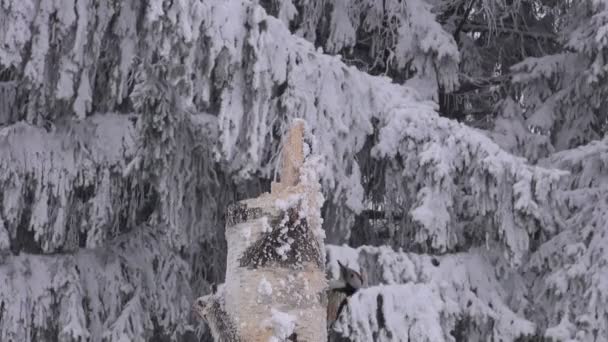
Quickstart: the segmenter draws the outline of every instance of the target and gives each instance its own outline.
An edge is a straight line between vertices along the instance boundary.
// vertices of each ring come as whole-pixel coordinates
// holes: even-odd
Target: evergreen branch
[[[544,39],[549,40],[553,42],[558,43],[558,36],[554,33],[543,32],[525,31],[511,27],[503,26],[497,27],[494,29],[486,25],[474,23],[467,23],[463,25],[462,31],[467,32],[476,32],[485,31],[489,32],[494,31],[501,33],[505,33],[516,34],[523,36],[528,37],[535,39]]]

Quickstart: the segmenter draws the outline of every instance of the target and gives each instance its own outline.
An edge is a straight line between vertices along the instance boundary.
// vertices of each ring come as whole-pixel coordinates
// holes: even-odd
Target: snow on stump
[[[271,191],[256,198],[242,201],[228,207],[226,215],[226,238],[228,247],[226,281],[215,294],[199,298],[193,307],[210,327],[217,341],[283,341],[318,342],[327,340],[326,317],[326,282],[324,266],[325,252],[323,243],[324,235],[321,225],[320,209],[323,201],[317,176],[318,165],[316,158],[306,155],[309,150],[304,142],[305,125],[303,121],[297,120],[283,141],[281,182],[272,184]]]

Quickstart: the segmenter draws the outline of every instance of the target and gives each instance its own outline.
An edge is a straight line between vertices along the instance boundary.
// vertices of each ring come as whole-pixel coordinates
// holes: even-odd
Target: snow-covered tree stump
[[[216,294],[199,298],[194,308],[207,321],[217,341],[299,341],[318,342],[327,340],[326,317],[326,283],[324,265],[325,258],[323,244],[324,234],[321,227],[320,207],[323,201],[317,177],[315,158],[305,156],[310,149],[304,142],[304,121],[296,121],[283,143],[281,182],[272,184],[271,193],[266,193],[257,198],[241,201],[229,207],[226,214],[226,237],[228,248],[226,278],[225,283]]]

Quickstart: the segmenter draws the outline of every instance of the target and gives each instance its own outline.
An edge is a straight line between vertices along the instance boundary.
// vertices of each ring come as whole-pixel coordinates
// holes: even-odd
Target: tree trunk
[[[326,317],[326,283],[324,267],[325,258],[323,244],[324,235],[321,227],[320,208],[323,200],[316,176],[314,158],[306,158],[303,139],[304,123],[298,120],[290,131],[283,145],[281,182],[272,184],[272,191],[255,198],[242,201],[228,207],[226,215],[226,238],[228,247],[226,281],[221,291],[213,295],[200,298],[194,306],[210,326],[217,341],[299,341],[318,342],[327,340]],[[226,329],[232,330],[227,336]],[[217,321],[221,315],[221,324]]]

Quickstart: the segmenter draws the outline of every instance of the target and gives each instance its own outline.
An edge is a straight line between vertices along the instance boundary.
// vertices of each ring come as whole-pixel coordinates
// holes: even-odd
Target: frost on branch
[[[532,291],[535,301],[534,312],[547,338],[551,337],[556,341],[587,341],[604,340],[608,338],[608,328],[606,324],[608,317],[608,251],[606,247],[608,243],[608,155],[608,142],[606,138],[575,149],[560,152],[543,161],[543,163],[571,171],[572,175],[568,178],[559,194],[563,202],[566,221],[565,229],[552,236],[533,254],[526,266],[527,273],[534,276]]]
[[[153,188],[145,180],[137,166],[136,140],[140,131],[133,123],[137,118],[125,115],[105,114],[93,116],[79,122],[58,122],[50,131],[22,122],[4,127],[0,130],[2,199],[0,234],[0,276],[3,280],[0,291],[0,305],[3,309],[0,327],[0,341],[38,341],[70,340],[67,336],[89,336],[92,341],[118,341],[127,336],[132,340],[147,339],[154,334],[178,334],[184,332],[193,283],[200,288],[213,277],[213,267],[221,268],[226,253],[208,247],[207,241],[216,241],[216,230],[200,228],[210,226],[214,218],[213,207],[200,205],[201,201],[209,205],[212,201],[227,201],[231,197],[215,195],[217,187],[209,177],[213,163],[205,164],[204,160],[212,160],[203,137],[211,135],[214,121],[201,114],[185,116],[178,146],[188,151],[177,165],[188,168],[190,177],[176,177],[183,182],[171,189],[177,191],[186,187],[205,190],[188,192],[175,207],[180,211],[180,226],[155,225],[139,228],[139,234],[130,231],[150,220],[156,209]],[[167,240],[178,227],[181,241],[189,241],[187,248],[178,249]],[[216,265],[192,261],[202,254],[210,261],[219,256]],[[13,279],[16,274],[30,274],[24,279]],[[183,298],[162,299],[175,293]],[[18,296],[15,291],[26,289]],[[57,328],[65,326],[66,333]],[[102,304],[94,302],[101,297]]]
[[[84,0],[75,1],[76,12],[91,14],[72,20],[70,16],[50,24],[59,35],[65,35],[61,45],[53,45],[45,30],[29,30],[30,25],[44,27],[47,19],[58,12],[54,2],[38,8],[15,2],[2,8],[12,27],[24,27],[20,33],[2,31],[12,42],[0,63],[15,67],[32,97],[24,114],[59,115],[66,101],[79,116],[92,100],[91,108],[126,109],[142,103],[141,95],[154,92],[129,91],[131,85],[147,81],[137,78],[148,65],[163,64],[166,68],[168,87],[176,90],[183,111],[192,113],[207,112],[217,117],[219,139],[211,139],[207,146],[213,146],[225,170],[239,183],[254,175],[271,179],[277,162],[279,135],[284,132],[290,119],[295,117],[305,119],[320,147],[319,155],[326,167],[320,174],[324,190],[334,206],[343,207],[333,220],[329,237],[336,241],[347,236],[355,214],[361,213],[369,203],[357,154],[371,155],[370,162],[382,160],[390,164],[383,176],[386,180],[382,185],[389,195],[383,199],[387,216],[394,214],[406,217],[406,226],[418,225],[420,233],[410,239],[411,231],[401,228],[392,235],[391,242],[399,246],[415,245],[424,250],[459,251],[472,241],[477,245],[489,240],[503,240],[506,252],[516,263],[528,245],[528,236],[543,228],[553,230],[560,224],[551,212],[554,205],[553,184],[560,174],[527,166],[525,160],[512,157],[479,132],[439,117],[432,102],[411,88],[392,84],[389,78],[374,77],[347,66],[338,58],[319,53],[309,41],[292,36],[281,20],[269,16],[256,4],[238,0],[197,2],[189,1],[144,6],[139,2],[105,3],[93,11]],[[414,60],[422,66],[428,64],[427,53],[454,65],[458,59],[456,51],[441,51],[434,47],[451,48],[450,38],[435,22],[425,3],[406,0],[407,6],[392,2],[391,13],[413,20],[417,39],[398,43],[424,53],[413,53]],[[201,170],[205,176],[197,178],[184,168],[150,181],[161,196],[161,222],[169,222],[177,245],[185,243],[177,229],[182,213],[171,211],[178,207],[189,183],[171,184],[179,174],[193,181],[212,178],[213,170]],[[189,165],[210,155],[202,152],[200,159],[189,158],[188,137],[182,134],[187,125],[178,116],[170,120],[172,127],[156,145],[169,165]],[[73,84],[74,92],[57,92],[59,75],[39,83],[39,75],[56,73],[48,66],[55,53],[66,57],[62,65],[78,67],[64,72],[66,84]],[[67,37],[81,37],[85,34],[95,38],[94,43],[83,47]],[[163,112],[153,107],[149,120],[169,120]],[[39,45],[34,56],[28,56],[25,47],[29,42]],[[338,12],[346,3],[335,1],[333,9]],[[351,3],[345,10],[357,12],[362,9]],[[410,17],[414,8],[425,15]],[[141,30],[133,17],[146,23]],[[375,132],[383,138],[376,141],[370,138]],[[153,149],[144,151],[144,156],[152,156]],[[429,211],[438,213],[437,217],[428,216]],[[88,20],[95,17],[95,26]]]
[[[504,244],[507,257],[516,264],[529,247],[529,235],[541,229],[553,230],[561,224],[559,217],[553,215],[556,206],[555,199],[556,184],[563,172],[527,165],[525,160],[505,152],[484,134],[453,121],[441,118],[428,109],[412,111],[411,105],[402,103],[399,97],[385,92],[386,96],[379,101],[387,106],[386,116],[382,118],[378,144],[371,150],[376,157],[389,158],[390,165],[386,173],[386,184],[393,185],[386,188],[387,213],[402,213],[407,209],[413,223],[421,227],[414,237],[415,242],[433,250],[444,251],[465,248],[475,235],[486,234],[478,240],[487,242],[499,240]]]
[[[189,266],[164,240],[162,229],[144,226],[106,244],[104,249],[83,250],[71,255],[59,255],[51,256],[23,254],[9,257],[6,263],[0,265],[0,305],[3,309],[0,324],[0,340],[5,341],[80,341],[84,340],[99,341],[135,341],[150,340],[156,331],[170,332],[175,336],[167,336],[174,340],[183,332],[189,311]]]
[[[128,198],[129,180],[122,177],[120,170],[134,153],[134,139],[135,129],[127,117],[108,114],[91,117],[86,122],[65,124],[60,123],[50,132],[23,122],[0,129],[0,182],[2,186],[2,203],[0,215],[13,252],[23,251],[44,253],[73,250],[79,247],[96,247],[119,232],[110,227],[113,221],[126,214],[121,208],[129,205],[138,206],[137,198]]]
[[[536,325],[523,316],[522,311],[528,303],[525,297],[526,289],[523,278],[508,266],[508,262],[499,254],[480,249],[474,249],[466,253],[451,254],[440,257],[410,253],[396,252],[387,247],[362,247],[355,249],[330,245],[327,249],[329,270],[336,272],[337,261],[346,262],[352,267],[357,264],[367,275],[371,287],[361,290],[351,297],[335,328],[339,333],[353,341],[400,341],[409,339],[414,341],[495,340],[514,341],[517,337],[534,334]]]
[[[543,134],[536,134],[530,131],[530,126],[537,128],[543,127],[538,125],[529,125],[525,118],[521,107],[512,99],[505,99],[500,105],[499,115],[494,121],[494,127],[490,136],[500,147],[515,155],[525,157],[532,164],[554,152],[554,149],[549,138]]]
[[[62,120],[90,116],[94,112],[137,112],[136,150],[118,159],[94,159],[107,146],[69,137],[60,150],[56,139],[48,139],[52,157],[38,147],[25,150],[27,165],[11,154],[11,163],[3,166],[11,196],[23,204],[3,203],[4,208],[19,208],[2,214],[7,227],[0,227],[0,248],[17,252],[66,252],[75,246],[98,247],[111,236],[125,233],[144,222],[164,223],[172,247],[181,250],[195,271],[194,287],[208,279],[208,254],[220,266],[224,261],[220,237],[223,205],[237,197],[233,181],[243,182],[253,176],[271,179],[278,160],[278,138],[294,117],[303,118],[314,133],[323,169],[319,172],[325,193],[340,209],[333,218],[334,240],[348,236],[354,214],[367,210],[370,200],[362,184],[362,154],[370,163],[383,162],[382,203],[386,216],[399,215],[405,219],[389,238],[394,245],[436,252],[452,252],[483,244],[504,252],[513,263],[518,263],[529,248],[529,234],[559,232],[563,225],[555,212],[557,172],[528,165],[525,160],[506,153],[479,132],[439,117],[427,95],[391,83],[388,78],[372,77],[316,50],[311,43],[290,34],[283,22],[298,19],[287,0],[280,7],[282,21],[268,16],[255,3],[235,0],[185,1],[120,1],[96,3],[90,0],[42,1],[2,1],[0,39],[6,43],[0,53],[1,67],[10,69],[11,88],[3,81],[3,97],[27,93],[27,99],[1,100],[2,106],[18,109],[4,123],[25,119],[36,127],[21,123],[3,128],[18,137],[23,126],[34,129],[33,138],[52,136]],[[403,1],[412,7],[419,3],[422,22],[412,22],[417,40],[399,40],[404,52],[422,67],[437,61],[444,87],[450,85],[457,56],[422,1]],[[333,44],[352,33],[357,22],[339,21]],[[335,18],[345,19],[356,2],[333,1]],[[102,165],[73,169],[71,155],[79,161],[90,157]],[[125,307],[125,316],[138,311],[141,305],[136,301]],[[158,70],[166,84],[156,87],[153,77]],[[78,222],[61,225],[58,220],[72,216]],[[600,54],[592,53],[594,65],[601,66]],[[590,76],[601,76],[602,68],[593,67]],[[18,140],[9,144],[7,150],[20,149]],[[81,223],[82,218],[95,217],[95,223]],[[87,180],[83,190],[73,181]],[[288,255],[287,243],[278,250]],[[599,28],[599,16],[590,23]],[[47,188],[46,169],[52,177]],[[213,163],[212,148],[216,153],[218,163]],[[592,121],[584,114],[582,125]],[[410,13],[396,7],[394,13]],[[89,184],[96,184],[93,196]],[[126,122],[118,131],[131,126]],[[596,105],[600,96],[589,103]]]
[[[608,83],[605,79],[608,75],[605,51],[608,47],[606,32],[608,25],[608,4],[604,1],[580,1],[571,6],[557,29],[564,47],[560,52],[539,57],[530,57],[511,67],[514,74],[513,82],[521,87],[522,92],[526,94],[523,104],[528,110],[527,124],[551,139],[551,143],[558,150],[569,149],[602,137],[608,117],[606,110],[608,96]]]
[[[211,39],[211,55],[217,54],[217,62],[233,71],[232,76],[222,78],[221,105],[219,109],[220,149],[230,168],[244,176],[256,172],[269,175],[275,163],[277,146],[272,144],[274,131],[285,131],[286,117],[299,117],[305,119],[320,145],[320,155],[328,166],[321,174],[324,188],[332,191],[334,201],[345,204],[356,214],[364,209],[364,193],[361,183],[360,167],[355,160],[355,155],[361,151],[368,136],[373,134],[375,124],[381,138],[373,146],[372,155],[379,159],[387,158],[391,166],[387,171],[386,191],[388,212],[405,213],[422,228],[414,243],[440,251],[460,249],[466,242],[465,235],[485,234],[480,241],[501,240],[510,259],[517,263],[529,244],[528,235],[542,228],[552,230],[561,223],[551,213],[554,206],[554,185],[561,173],[527,165],[524,159],[514,157],[501,149],[486,136],[465,126],[439,117],[432,103],[423,101],[413,89],[392,84],[387,78],[373,77],[346,66],[339,59],[316,52],[311,44],[303,40],[294,39],[279,20],[266,16],[259,7],[238,6],[235,0],[213,7],[210,25],[203,34]],[[236,13],[249,25],[234,27],[223,19]],[[244,68],[234,67],[244,59],[246,63]],[[489,234],[486,227],[496,227]],[[212,40],[219,35],[223,40]]]
[[[432,11],[432,5],[425,1],[415,0],[401,0],[378,1],[370,0],[356,1],[340,0],[318,1],[284,0],[272,0],[261,3],[270,14],[282,20],[295,34],[321,46],[329,53],[341,53],[349,63],[365,68],[372,74],[393,72],[398,79],[410,77],[409,84],[414,84],[430,96],[435,96],[438,85],[449,91],[457,86],[460,55],[457,45],[451,34],[438,23]]]

